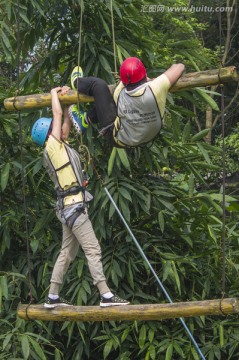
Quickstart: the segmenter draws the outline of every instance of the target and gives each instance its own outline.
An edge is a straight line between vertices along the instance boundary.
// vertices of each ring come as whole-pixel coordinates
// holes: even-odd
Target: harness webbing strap
[[[55,171],[59,171],[66,167],[67,166],[71,164],[69,160],[68,162],[63,165],[60,167],[56,169],[55,170]]]
[[[82,192],[84,193],[85,190],[84,187],[80,186],[75,186],[65,190],[61,190],[57,189],[57,197],[62,199],[63,198],[67,196],[79,194],[77,193]]]

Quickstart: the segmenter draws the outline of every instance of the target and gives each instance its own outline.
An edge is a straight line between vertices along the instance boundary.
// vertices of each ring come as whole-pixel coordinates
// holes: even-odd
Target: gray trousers
[[[91,222],[88,216],[87,209],[76,220],[71,230],[66,224],[62,224],[63,234],[61,250],[54,267],[51,279],[51,284],[49,293],[57,295],[59,292],[59,288],[63,281],[64,276],[68,269],[70,264],[76,258],[80,245],[88,261],[89,270],[93,279],[93,284],[97,286],[101,295],[111,290],[107,286],[101,259],[101,249],[98,240],[95,235]]]

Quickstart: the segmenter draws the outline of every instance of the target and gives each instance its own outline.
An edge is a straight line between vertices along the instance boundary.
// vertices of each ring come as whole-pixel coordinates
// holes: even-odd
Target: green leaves
[[[206,90],[205,89],[197,88],[196,87],[195,92],[200,95],[200,96],[207,104],[208,105],[214,110],[219,112],[220,110],[217,104],[213,98],[209,95],[208,95]]]
[[[192,142],[196,142],[201,140],[202,139],[209,133],[210,129],[205,129],[201,131],[194,135],[191,139]]]
[[[114,147],[112,149],[108,163],[108,176],[112,175],[113,170],[114,166],[118,166],[119,171],[120,169],[122,164],[124,168],[130,171],[130,164],[128,159],[127,154],[125,149],[122,149]]]
[[[7,164],[4,164],[1,170],[1,189],[3,192],[6,188],[8,182],[10,169],[10,163],[5,163]]]
[[[209,107],[218,112],[218,95],[202,88],[169,95],[166,114],[168,123],[153,143],[137,149],[109,149],[104,139],[99,138],[94,127],[83,139],[89,148],[98,172],[157,273],[176,302],[221,296],[221,265],[222,199],[220,191],[221,153],[222,145],[219,140],[217,147],[204,142],[210,130],[205,128],[205,109]],[[65,323],[61,325],[37,321],[23,322],[16,318],[15,309],[19,301],[26,301],[29,292],[26,244],[25,216],[23,206],[18,123],[16,113],[7,114],[2,107],[0,115],[1,132],[0,162],[1,166],[0,255],[1,268],[9,272],[0,273],[0,351],[3,359],[112,359],[116,360],[198,359],[198,355],[178,321],[146,322]],[[21,62],[20,77],[22,94],[48,91],[57,82],[62,84],[69,83],[70,74],[77,58],[80,12],[84,9],[80,62],[86,75],[100,76],[109,83],[113,83],[114,60],[110,8],[109,1],[85,1],[49,3],[39,0],[20,3],[21,37]],[[200,24],[200,14],[153,13],[141,11],[141,2],[113,1],[117,67],[127,56],[141,56],[146,66],[149,76],[155,77],[174,62],[184,61],[188,72],[211,67],[210,63],[216,63],[212,49],[201,48],[201,37],[207,23]],[[31,238],[31,264],[34,298],[41,304],[47,293],[52,269],[61,247],[61,227],[54,214],[55,198],[48,178],[42,168],[41,153],[31,144],[30,129],[36,118],[47,115],[48,109],[42,109],[35,113],[23,114],[23,152],[26,187],[27,221]],[[162,303],[166,300],[146,267],[112,204],[101,187],[91,168],[89,188],[95,197],[88,211],[101,245],[104,269],[109,287],[133,303]],[[238,347],[237,319],[208,319],[200,318],[188,319],[190,327],[208,359],[237,357]],[[17,8],[13,2],[1,2],[1,76],[0,93],[2,99],[16,94],[16,40]],[[99,295],[92,281],[84,254],[80,250],[65,277],[63,292],[78,305],[99,305]],[[237,182],[232,195],[226,197],[227,288],[231,296],[237,296],[238,282],[238,198],[236,194]],[[238,170],[238,128],[227,141],[227,165],[231,172]],[[182,1],[176,1],[175,6],[183,6]]]
[[[113,340],[111,339],[107,341],[104,347],[103,353],[104,359],[106,359],[110,353],[113,345]]]
[[[22,353],[24,357],[24,359],[28,360],[30,353],[30,346],[29,342],[28,337],[23,335],[22,337],[21,335],[21,341]]]

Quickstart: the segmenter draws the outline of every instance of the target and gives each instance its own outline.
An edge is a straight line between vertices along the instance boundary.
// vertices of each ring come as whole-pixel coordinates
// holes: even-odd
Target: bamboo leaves
[[[22,354],[23,352],[24,359],[28,359],[30,354],[30,346],[29,341],[27,336],[21,336],[21,340]]]
[[[115,162],[120,168],[120,164],[122,164],[124,168],[130,171],[130,164],[125,149],[122,149],[114,147],[112,149],[108,163],[108,175],[109,177],[112,173]]]
[[[167,115],[172,123],[161,132],[152,145],[134,149],[113,149],[111,153],[105,145],[105,140],[88,131],[86,140],[101,178],[132,229],[157,273],[162,277],[173,298],[179,300],[206,298],[221,295],[221,256],[222,198],[219,188],[208,189],[209,182],[207,175],[213,175],[220,166],[221,148],[207,144],[203,141],[210,131],[203,126],[207,106],[218,112],[216,96],[212,101],[210,92],[199,89],[174,96],[170,94]],[[0,299],[2,312],[0,322],[0,348],[2,358],[46,359],[114,359],[120,360],[141,359],[150,360],[183,358],[198,359],[197,352],[185,338],[185,334],[176,321],[167,322],[95,323],[64,324],[62,328],[34,321],[22,323],[17,322],[14,310],[20,299],[24,301],[28,296],[27,267],[21,189],[18,128],[12,113],[7,120],[3,112],[1,118],[1,199],[0,262],[2,267],[10,270],[15,269],[22,277],[13,275],[9,282],[6,274],[1,274]],[[213,51],[200,47],[201,40],[197,39],[198,30],[203,28],[192,14],[182,20],[173,13],[148,14],[141,10],[141,3],[113,1],[114,8],[117,66],[128,56],[142,56],[150,76],[155,77],[173,61],[187,61],[187,68],[209,68]],[[43,1],[30,0],[27,4],[24,0],[21,4],[21,36],[24,41],[22,51],[23,65],[29,70],[21,73],[22,85],[28,85],[22,91],[46,91],[58,78],[60,83],[68,83],[78,49],[79,17],[83,2],[79,0],[68,6],[66,1],[51,4]],[[101,243],[104,269],[107,279],[114,290],[134,303],[154,303],[166,301],[152,279],[111,203],[92,171],[89,189],[95,196],[89,210],[94,228]],[[38,114],[32,112],[24,122],[24,160],[26,164],[26,195],[32,255],[31,268],[35,287],[34,294],[37,301],[43,302],[49,285],[51,270],[60,248],[61,227],[54,217],[54,192],[42,169],[39,151],[33,148],[30,138],[30,127]],[[112,82],[113,61],[111,23],[108,1],[85,1],[81,50],[81,64],[86,75],[99,76]],[[205,318],[190,319],[190,327],[198,337],[207,356],[211,358],[237,358],[238,347],[237,320],[228,319],[222,324],[221,320],[207,319],[209,326],[205,327]],[[93,285],[83,253],[79,252],[64,282],[64,293],[77,304],[95,305],[99,303],[99,295]],[[1,77],[8,73],[5,84],[15,87],[16,41],[13,24],[17,22],[16,5],[12,2],[6,1],[1,4],[2,69]],[[226,232],[229,251],[227,255],[227,274],[228,288],[232,294],[236,294],[238,273],[238,198],[226,197],[227,221]],[[4,53],[14,61],[5,69]],[[228,147],[234,150],[238,140],[234,137]],[[1,95],[4,99],[5,89],[1,88]],[[173,31],[174,39],[169,37]]]
[[[207,94],[207,91],[205,89],[197,88],[196,87],[195,91],[212,109],[219,112],[220,110],[215,100],[213,100],[211,96]]]
[[[4,191],[7,185],[9,177],[10,167],[10,163],[5,163],[7,164],[4,164],[1,170],[1,190]]]
[[[205,129],[192,136],[191,141],[194,142],[200,141],[202,139],[209,133],[210,129]]]

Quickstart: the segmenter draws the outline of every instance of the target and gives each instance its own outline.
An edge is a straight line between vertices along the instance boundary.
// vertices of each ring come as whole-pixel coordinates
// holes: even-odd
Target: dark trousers
[[[75,80],[74,84],[77,89],[79,93],[82,93],[88,96],[94,96],[94,107],[88,111],[87,115],[92,123],[99,123],[100,128],[104,128],[107,127],[113,123],[117,116],[117,108],[114,101],[113,97],[110,92],[109,88],[106,82],[100,78],[94,77],[83,77]]]

